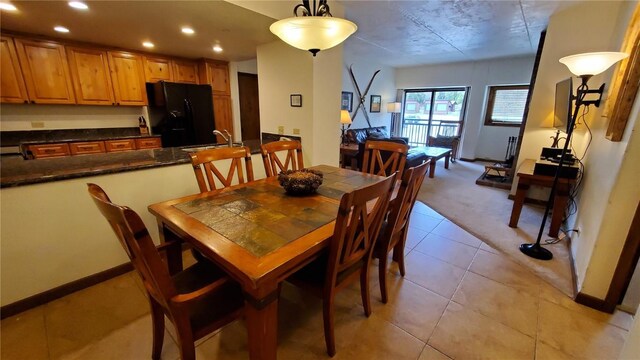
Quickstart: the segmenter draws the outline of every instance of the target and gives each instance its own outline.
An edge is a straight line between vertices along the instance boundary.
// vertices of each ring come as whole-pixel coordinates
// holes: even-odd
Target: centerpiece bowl
[[[303,169],[299,170],[288,170],[280,172],[278,176],[279,183],[285,190],[288,195],[305,195],[314,193],[323,182],[323,175],[320,171],[309,169]]]

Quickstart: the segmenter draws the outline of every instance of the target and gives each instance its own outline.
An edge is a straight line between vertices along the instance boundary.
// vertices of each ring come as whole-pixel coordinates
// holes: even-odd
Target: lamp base
[[[544,248],[537,243],[535,244],[521,244],[519,248],[521,252],[530,257],[541,260],[552,260],[553,256],[552,252]]]

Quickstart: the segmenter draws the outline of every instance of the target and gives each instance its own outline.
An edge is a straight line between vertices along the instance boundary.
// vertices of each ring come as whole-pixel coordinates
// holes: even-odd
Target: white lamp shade
[[[387,112],[390,113],[400,113],[401,111],[401,103],[399,102],[392,102],[387,104]]]
[[[351,124],[352,122],[349,112],[346,110],[341,110],[340,117],[340,123],[343,124]]]
[[[290,45],[299,49],[306,50],[323,50],[331,48],[341,43],[357,30],[357,26],[353,22],[343,19],[330,17],[310,16],[305,16],[301,17],[293,17],[281,20],[274,23],[270,26],[270,31]]]
[[[594,52],[592,53],[585,53],[568,56],[561,58],[559,62],[566,65],[572,73],[578,76],[587,75],[597,75],[603,72],[617,62],[629,56],[628,54],[620,52]]]

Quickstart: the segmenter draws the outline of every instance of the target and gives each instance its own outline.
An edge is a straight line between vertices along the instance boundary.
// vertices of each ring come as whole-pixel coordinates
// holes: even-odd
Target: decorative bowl
[[[309,169],[303,169],[299,170],[289,170],[281,172],[278,176],[279,183],[285,190],[287,194],[294,195],[305,195],[314,193],[323,181],[323,175],[320,171]]]

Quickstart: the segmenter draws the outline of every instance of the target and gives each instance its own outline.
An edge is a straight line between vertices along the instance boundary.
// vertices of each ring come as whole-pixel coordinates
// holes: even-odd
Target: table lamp
[[[545,227],[548,214],[554,199],[556,189],[559,177],[570,142],[575,123],[579,115],[580,107],[592,105],[599,107],[604,88],[604,83],[597,90],[590,90],[587,84],[590,78],[603,72],[620,60],[628,57],[628,54],[619,52],[596,52],[592,53],[585,53],[573,55],[561,58],[559,62],[566,65],[573,74],[581,78],[581,85],[577,88],[575,96],[572,97],[575,102],[574,111],[568,125],[566,137],[558,166],[553,181],[536,242],[533,244],[521,244],[519,248],[521,252],[528,256],[541,260],[550,260],[554,257],[551,252],[540,245],[542,235]],[[597,94],[597,99],[593,100],[585,100],[586,94]],[[557,211],[562,209],[554,209]]]
[[[345,133],[346,129],[345,126],[349,126],[352,122],[351,117],[348,111],[346,110],[341,110],[340,117],[340,122],[342,126],[342,130],[341,143],[344,144],[348,144],[347,137],[346,139]]]

